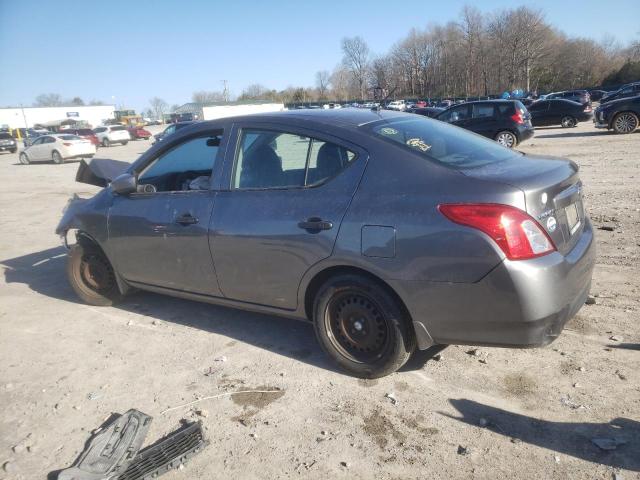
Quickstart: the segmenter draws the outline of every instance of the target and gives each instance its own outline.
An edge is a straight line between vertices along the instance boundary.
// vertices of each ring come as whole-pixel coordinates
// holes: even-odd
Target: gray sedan
[[[326,111],[304,110],[230,118],[192,124],[153,146],[132,164],[95,160],[81,166],[77,179],[106,187],[91,199],[72,199],[57,229],[69,247],[68,278],[80,298],[93,305],[110,305],[121,300],[132,288],[310,321],[324,350],[342,367],[354,375],[371,378],[386,375],[400,368],[415,350],[439,344],[466,344],[517,347],[543,346],[553,341],[584,303],[589,291],[596,250],[592,227],[583,205],[582,187],[576,164],[567,160],[525,155],[453,126],[419,116],[395,112],[347,109]]]

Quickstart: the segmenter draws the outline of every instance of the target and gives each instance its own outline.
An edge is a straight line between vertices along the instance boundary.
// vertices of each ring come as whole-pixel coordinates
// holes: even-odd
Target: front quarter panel
[[[57,227],[55,232],[59,235],[65,235],[71,229],[76,229],[84,232],[91,237],[106,251],[108,237],[107,228],[107,221],[108,211],[112,202],[112,195],[109,189],[105,188],[93,197],[88,199],[76,198],[71,199],[68,204],[62,218]]]

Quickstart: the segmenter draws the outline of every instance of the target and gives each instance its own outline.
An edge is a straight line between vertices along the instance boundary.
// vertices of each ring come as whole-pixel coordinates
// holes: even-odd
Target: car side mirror
[[[135,176],[129,173],[123,173],[115,178],[111,183],[111,190],[115,193],[121,195],[127,195],[131,193],[136,192],[137,188],[137,181]]]

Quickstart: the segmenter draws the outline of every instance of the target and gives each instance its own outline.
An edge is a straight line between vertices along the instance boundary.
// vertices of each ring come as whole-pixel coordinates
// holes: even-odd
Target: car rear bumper
[[[521,142],[526,140],[534,136],[535,131],[533,126],[528,126],[526,127],[520,127],[518,130],[518,142]]]
[[[9,150],[15,150],[17,149],[17,145],[15,144],[9,144],[5,145],[0,145],[0,151]]]
[[[514,347],[534,347],[549,344],[560,334],[566,322],[578,312],[588,296],[595,259],[595,243],[591,224],[587,221],[580,238],[574,248],[566,256],[557,252],[531,260],[519,261],[503,261],[481,280],[475,283],[415,282],[400,282],[392,285],[400,292],[415,322],[423,325],[415,325],[419,348],[428,348],[431,343],[480,345]]]

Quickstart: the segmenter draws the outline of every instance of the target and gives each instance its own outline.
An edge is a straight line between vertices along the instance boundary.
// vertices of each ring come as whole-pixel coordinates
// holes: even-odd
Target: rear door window
[[[494,105],[490,103],[485,104],[483,103],[476,103],[472,105],[472,117],[475,119],[490,118],[494,116]]]
[[[318,185],[337,174],[355,159],[355,153],[332,143],[297,134],[265,130],[244,129],[242,131],[235,166],[233,185],[235,189],[249,189],[292,188]]]
[[[470,118],[469,105],[462,105],[464,106],[454,107],[447,110],[438,116],[438,119],[450,123],[465,120]]]

